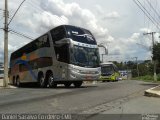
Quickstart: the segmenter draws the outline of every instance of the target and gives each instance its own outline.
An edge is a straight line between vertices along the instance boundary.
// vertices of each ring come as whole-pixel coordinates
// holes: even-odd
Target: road
[[[144,96],[144,90],[148,89],[152,87],[156,86],[156,84],[139,81],[131,80],[123,80],[125,81],[111,82],[92,84],[87,84],[80,88],[65,88],[62,86],[57,87],[59,88],[53,89],[47,88],[45,89],[33,87],[26,88],[8,89],[0,89],[0,113],[38,113],[49,113],[53,114],[57,113],[86,114],[90,114],[95,115],[94,117],[95,119],[97,114],[133,114],[156,113],[160,113],[160,105],[159,98],[152,98]]]

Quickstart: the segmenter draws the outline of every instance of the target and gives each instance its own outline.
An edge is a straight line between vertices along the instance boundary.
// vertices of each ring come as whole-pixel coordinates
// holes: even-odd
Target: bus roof
[[[90,30],[87,30],[87,29],[76,26],[70,25],[59,25],[61,26],[57,26],[50,30],[44,34],[36,38],[32,41],[26,44],[15,51],[11,53],[11,56],[16,53],[16,52],[20,50],[29,44],[35,41],[39,38],[46,34],[50,31],[58,27],[62,26],[66,27],[65,28],[70,26],[73,27],[79,28],[82,29],[89,31]]]
[[[61,27],[62,26],[66,28],[69,27],[73,27],[86,30],[89,31],[89,30],[78,26],[68,25],[60,25],[58,26],[57,26],[53,28],[50,30],[48,31],[50,31],[58,27]]]

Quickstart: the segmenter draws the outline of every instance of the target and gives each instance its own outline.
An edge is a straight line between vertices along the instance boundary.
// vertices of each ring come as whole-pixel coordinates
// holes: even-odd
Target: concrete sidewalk
[[[160,85],[158,85],[158,86],[151,88],[145,91],[144,94],[145,96],[154,97],[159,97],[160,99]]]
[[[3,79],[0,79],[0,89],[2,88],[6,88],[4,87],[3,86]],[[17,87],[10,85],[8,85],[8,88],[17,88]]]
[[[0,88],[4,87],[3,86],[3,79],[0,79]]]

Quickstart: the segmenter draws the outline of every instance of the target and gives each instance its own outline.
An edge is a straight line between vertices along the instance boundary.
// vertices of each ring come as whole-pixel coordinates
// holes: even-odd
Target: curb
[[[8,83],[8,87],[3,87],[3,79],[0,79],[0,89],[8,89],[13,88],[17,88],[17,87],[12,85]]]
[[[150,97],[155,97],[160,98],[160,85],[157,86],[152,88],[151,88],[147,90],[145,90],[144,95]]]
[[[8,87],[6,87],[0,86],[0,89],[9,89],[18,88],[16,86],[8,85]]]

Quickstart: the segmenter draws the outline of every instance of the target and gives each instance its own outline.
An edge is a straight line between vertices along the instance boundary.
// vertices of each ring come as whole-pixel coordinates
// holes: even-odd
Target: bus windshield
[[[75,45],[74,46],[71,50],[71,64],[77,65],[83,67],[99,67],[100,62],[99,57],[98,48],[93,48],[83,47]]]
[[[111,65],[104,65],[106,66],[102,66],[101,69],[102,75],[104,75],[113,74],[114,70],[113,66]]]

